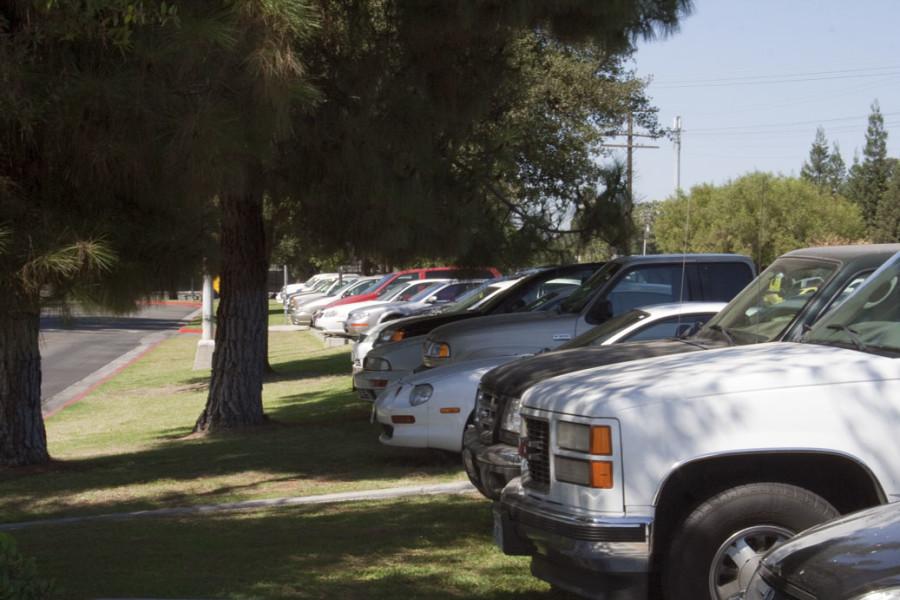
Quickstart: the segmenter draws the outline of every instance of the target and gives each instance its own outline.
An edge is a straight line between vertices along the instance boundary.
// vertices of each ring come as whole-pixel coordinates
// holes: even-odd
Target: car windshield
[[[410,302],[422,302],[432,295],[434,294],[447,285],[446,283],[435,283],[420,290],[407,300]],[[399,297],[398,300],[403,301]]]
[[[697,335],[709,338],[724,337],[734,344],[762,343],[777,340],[793,321],[797,314],[818,294],[819,290],[837,271],[838,263],[802,258],[779,258],[774,262],[743,290],[719,313],[705,325]]]
[[[347,296],[367,293],[373,290],[380,281],[376,279],[369,279],[355,282],[345,288],[342,294]]]
[[[362,293],[360,290],[364,289],[366,284],[374,283],[372,281],[362,280],[354,280],[346,283],[331,294],[335,296],[344,297],[356,293]]]
[[[406,302],[424,289],[429,288],[435,285],[433,282],[425,281],[418,281],[414,283],[407,281],[391,284],[387,289],[378,296],[378,300],[385,300],[395,302]]]
[[[805,342],[844,347],[894,357],[900,357],[900,284],[900,252],[878,270],[841,305],[822,318],[805,337]]]
[[[608,263],[598,271],[560,303],[558,309],[560,313],[580,313],[591,299],[596,291],[605,285],[621,268],[621,264],[617,263]]]
[[[469,290],[454,302],[448,304],[442,308],[442,312],[462,312],[468,310],[492,294],[502,289],[504,286],[497,285],[496,281],[484,283],[476,288]]]
[[[636,309],[634,309],[612,318],[565,343],[556,348],[560,350],[590,346],[600,346],[611,337],[620,331],[650,316],[649,313]]]
[[[541,286],[538,294],[538,298],[525,307],[523,311],[536,311],[547,310],[559,303],[563,299],[568,297],[578,290],[581,284],[578,280],[566,279],[555,279],[547,282]]]

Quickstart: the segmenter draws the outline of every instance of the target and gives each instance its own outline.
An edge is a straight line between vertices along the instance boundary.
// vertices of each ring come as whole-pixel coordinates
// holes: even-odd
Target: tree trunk
[[[24,310],[6,305],[0,307],[0,467],[31,465],[49,461],[46,436],[41,407],[41,362],[39,346],[39,312]]]
[[[261,192],[252,190],[248,193],[225,194],[221,196],[222,223],[221,228],[221,281],[211,379],[207,403],[195,426],[195,431],[208,431],[257,425],[265,423],[262,402],[263,368],[267,351],[267,334],[268,318],[266,288],[266,272],[267,266]]]

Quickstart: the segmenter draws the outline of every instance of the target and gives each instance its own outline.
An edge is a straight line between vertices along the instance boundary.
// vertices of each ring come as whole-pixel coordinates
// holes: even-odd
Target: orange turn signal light
[[[591,428],[590,454],[598,455],[612,455],[612,444],[611,427],[605,426],[595,426]]]
[[[455,414],[460,413],[460,408],[458,407],[445,407],[440,409],[440,413],[443,414]]]
[[[391,422],[395,424],[415,424],[415,417],[412,415],[392,415]]]
[[[591,488],[609,489],[613,488],[613,463],[609,461],[591,461]]]

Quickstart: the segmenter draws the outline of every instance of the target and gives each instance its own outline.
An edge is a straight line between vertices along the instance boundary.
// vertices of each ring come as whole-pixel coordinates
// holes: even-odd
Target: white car
[[[375,417],[384,429],[379,440],[385,445],[431,448],[460,452],[465,428],[472,418],[479,383],[485,372],[520,356],[508,355],[462,361],[410,375],[384,390],[375,401]],[[653,306],[633,310],[612,319],[572,341],[570,347],[605,346],[620,342],[671,337],[700,326],[724,307],[726,303],[684,303]]]
[[[517,283],[521,277],[498,280],[489,280],[479,287],[469,291],[455,302],[442,308],[440,312],[450,312],[476,310],[497,294]],[[400,319],[387,322],[383,321],[370,329],[364,334],[357,337],[351,348],[351,357],[354,375],[363,370],[363,362],[368,353],[373,348],[375,343],[387,327],[402,325],[405,320]]]
[[[330,295],[300,297],[291,300],[291,305],[289,309],[289,316],[293,325],[307,325],[311,322],[313,314],[318,310],[338,300],[354,295],[364,293],[375,286],[377,282],[381,280],[382,276],[373,276],[357,279],[336,290]]]
[[[880,268],[843,303],[820,319],[800,342],[777,342],[645,359],[556,376],[532,386],[521,398],[523,474],[506,485],[494,513],[494,537],[506,554],[532,556],[532,573],[557,587],[587,597],[642,599],[652,594],[653,573],[659,573],[664,600],[742,598],[751,575],[765,552],[798,532],[837,515],[900,499],[900,455],[897,451],[900,411],[900,262],[899,253]]]
[[[402,317],[410,316],[437,309],[452,302],[463,293],[480,286],[483,280],[448,280],[422,290],[412,297],[368,306],[351,311],[346,322],[346,328],[347,332],[356,336],[367,333],[372,327],[386,320],[392,320]]]
[[[317,317],[311,325],[329,335],[348,336],[345,324],[351,312],[370,306],[376,306],[387,302],[402,301],[413,297],[423,290],[428,289],[447,280],[433,279],[416,279],[391,286],[384,290],[377,299],[340,305],[327,308]]]

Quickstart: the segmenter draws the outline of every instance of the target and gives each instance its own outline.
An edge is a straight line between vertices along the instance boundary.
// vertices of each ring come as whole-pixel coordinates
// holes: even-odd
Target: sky
[[[676,114],[682,116],[681,187],[686,190],[699,183],[721,183],[755,170],[798,176],[819,124],[824,127],[829,143],[836,141],[849,168],[855,151],[861,154],[871,102],[877,99],[886,122],[889,156],[900,156],[900,0],[860,0],[853,2],[830,0],[695,0],[693,13],[682,21],[679,31],[666,38],[639,43],[633,65],[639,77],[651,77],[648,93],[659,110],[660,124],[670,127]],[[635,196],[638,201],[665,199],[675,191],[673,142],[638,138],[635,143],[660,145],[659,149],[635,149]]]

